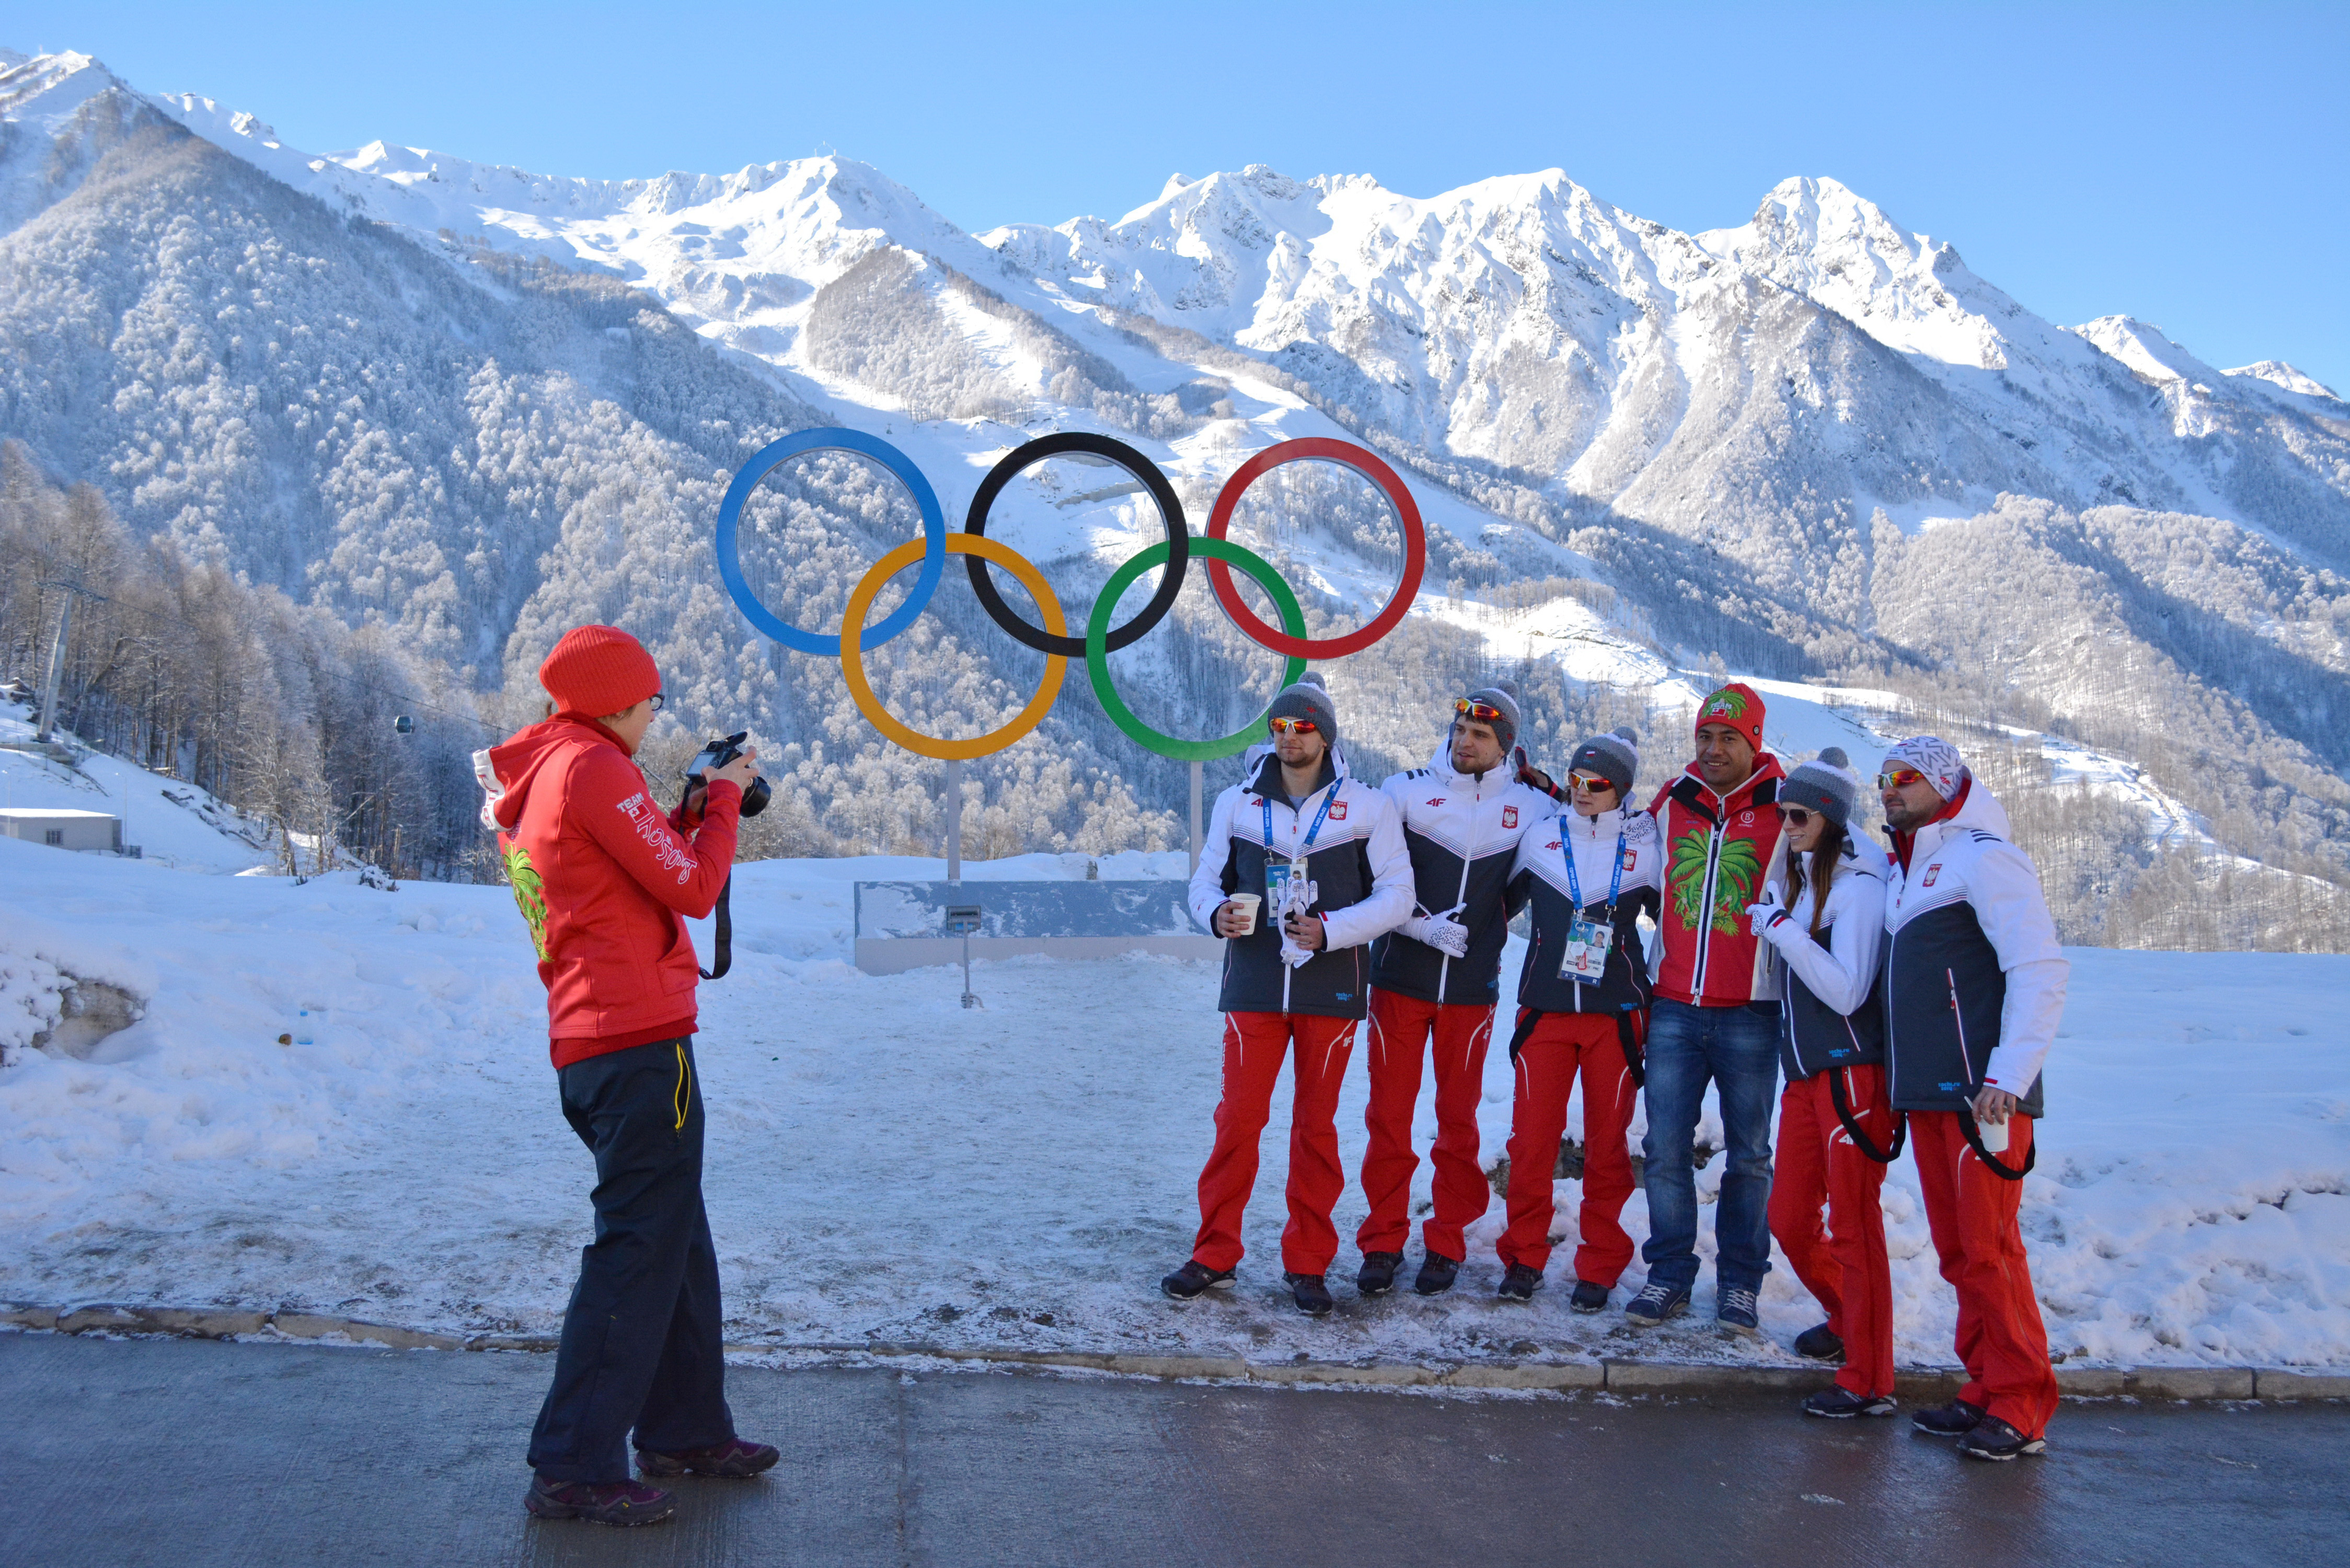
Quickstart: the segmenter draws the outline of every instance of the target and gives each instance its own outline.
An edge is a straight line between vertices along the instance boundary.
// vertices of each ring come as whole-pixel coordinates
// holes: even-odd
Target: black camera
[[[739,732],[730,736],[712,741],[685,765],[684,775],[691,784],[699,786],[705,784],[707,774],[725,766],[742,755],[748,732]],[[768,803],[772,793],[769,784],[764,777],[754,777],[743,797],[739,815],[747,817],[757,815]]]

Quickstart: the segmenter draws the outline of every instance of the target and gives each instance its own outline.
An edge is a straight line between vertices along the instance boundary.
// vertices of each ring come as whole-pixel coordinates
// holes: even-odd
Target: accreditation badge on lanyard
[[[1609,919],[1603,921],[1587,919],[1582,913],[1583,901],[1572,848],[1572,827],[1563,834],[1561,846],[1575,909],[1560,966],[1560,977],[1581,983],[1597,984],[1603,979],[1613,938],[1612,918],[1620,891],[1626,840],[1625,831],[1620,829],[1615,850],[1615,866],[1607,903]]]
[[[1301,842],[1287,860],[1276,858],[1274,842],[1272,812],[1269,799],[1260,798],[1263,815],[1263,840],[1267,853],[1265,861],[1266,907],[1269,911],[1286,912],[1294,897],[1299,913],[1311,907],[1315,893],[1308,877],[1308,857],[1320,828],[1326,819],[1342,781],[1334,781]]]

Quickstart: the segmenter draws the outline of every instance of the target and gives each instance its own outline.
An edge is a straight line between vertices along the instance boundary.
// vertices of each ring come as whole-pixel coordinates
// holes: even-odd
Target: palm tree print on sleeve
[[[533,866],[526,850],[518,845],[513,845],[505,852],[504,864],[517,905],[527,925],[538,959],[543,962],[548,960],[546,940],[546,908],[542,879]]]

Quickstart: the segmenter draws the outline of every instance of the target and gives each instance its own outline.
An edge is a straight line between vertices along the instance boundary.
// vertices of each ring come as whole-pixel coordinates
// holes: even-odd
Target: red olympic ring
[[[1236,506],[1248,487],[1270,470],[1291,462],[1312,459],[1334,462],[1356,471],[1382,492],[1396,514],[1404,535],[1405,569],[1393,597],[1377,618],[1349,634],[1324,639],[1293,637],[1264,624],[1239,597],[1228,562],[1211,557],[1206,564],[1214,595],[1227,616],[1243,633],[1269,649],[1293,657],[1326,660],[1354,654],[1378,641],[1402,621],[1415,597],[1426,566],[1426,542],[1423,523],[1408,489],[1388,463],[1362,446],[1329,438],[1302,438],[1281,442],[1256,455],[1232,475],[1216,499],[1206,530],[1207,537],[1224,541]]]

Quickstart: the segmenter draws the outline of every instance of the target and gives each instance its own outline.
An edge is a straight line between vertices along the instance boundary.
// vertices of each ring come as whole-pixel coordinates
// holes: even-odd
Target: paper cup
[[[1229,901],[1238,906],[1242,926],[1240,935],[1253,934],[1263,896],[1250,893],[1236,893],[1230,896]]]
[[[1994,1155],[2007,1151],[2010,1140],[2010,1123],[2004,1120],[1997,1123],[1981,1122],[1978,1126],[1979,1136],[1985,1151]]]

